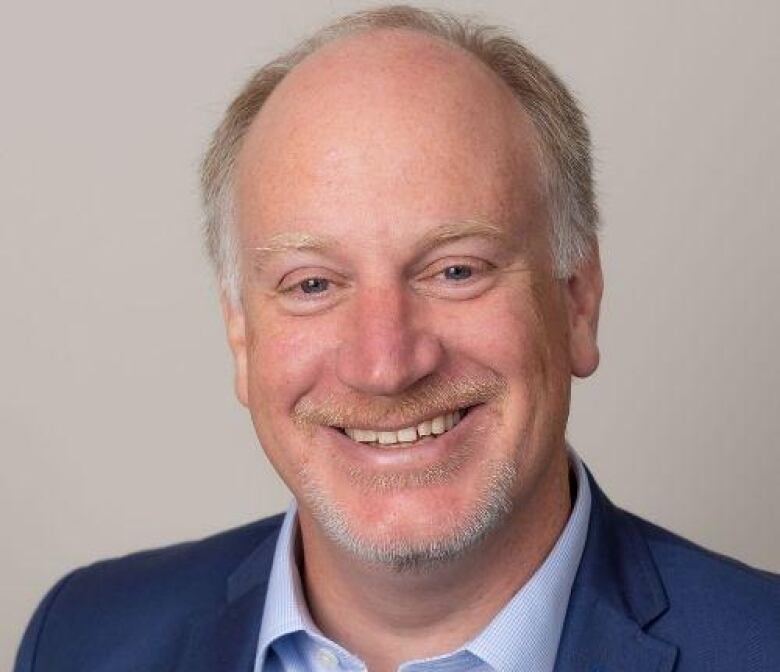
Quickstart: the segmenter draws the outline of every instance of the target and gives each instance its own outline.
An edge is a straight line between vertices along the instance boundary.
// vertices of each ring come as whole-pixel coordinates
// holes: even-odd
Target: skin
[[[541,195],[533,124],[504,84],[469,54],[420,34],[403,31],[382,31],[337,41],[305,60],[278,87],[251,126],[239,156],[236,181],[237,226],[242,249],[242,298],[239,307],[223,301],[228,337],[235,360],[237,398],[248,407],[265,452],[298,500],[305,591],[312,616],[324,633],[360,657],[373,670],[393,670],[406,660],[441,654],[458,647],[481,630],[542,563],[565,525],[571,506],[564,436],[572,376],[587,377],[598,365],[596,332],[602,281],[597,252],[569,280],[554,279],[548,241],[549,213]],[[391,563],[369,561],[329,535],[322,518],[336,511],[351,536],[365,546],[425,548],[461,532],[488,492],[498,464],[514,472],[506,487],[510,506],[491,530],[454,557],[404,572]],[[462,423],[424,450],[351,449],[355,444],[328,425],[394,429],[449,411],[453,406],[477,404]],[[446,226],[458,231],[468,221],[494,235],[472,235],[425,246],[426,237]],[[319,291],[305,294],[302,283],[310,278]],[[286,249],[292,239],[308,249]]]

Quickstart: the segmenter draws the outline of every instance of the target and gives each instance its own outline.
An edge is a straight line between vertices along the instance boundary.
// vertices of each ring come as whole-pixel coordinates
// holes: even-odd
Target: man
[[[597,324],[602,287],[587,131],[576,103],[551,71],[520,45],[498,33],[442,15],[394,6],[347,17],[260,71],[231,105],[205,160],[203,173],[208,243],[219,276],[238,399],[248,408],[263,448],[295,496],[296,506],[287,513],[210,539],[94,565],[62,579],[40,606],[22,643],[16,670],[388,670],[629,670],[633,671],[776,670],[780,664],[780,581],[711,554],[611,506],[564,440],[572,376],[587,377],[598,367]]]

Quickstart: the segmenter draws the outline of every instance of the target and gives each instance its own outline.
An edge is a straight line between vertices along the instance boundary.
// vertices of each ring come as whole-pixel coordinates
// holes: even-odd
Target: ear
[[[228,342],[233,356],[235,368],[234,388],[237,398],[244,406],[248,406],[247,355],[245,321],[244,312],[240,303],[233,303],[223,291],[220,300],[225,323]]]
[[[597,343],[598,320],[603,289],[603,279],[598,250],[595,245],[591,255],[566,281],[565,291],[569,323],[569,349],[572,375],[582,378],[591,375],[597,368],[599,361],[599,351]]]

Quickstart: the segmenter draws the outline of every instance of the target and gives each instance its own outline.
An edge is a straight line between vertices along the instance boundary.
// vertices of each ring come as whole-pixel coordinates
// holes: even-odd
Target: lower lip
[[[463,445],[463,440],[471,429],[481,408],[481,404],[470,408],[467,414],[451,429],[440,435],[429,436],[412,443],[398,445],[393,447],[381,446],[376,443],[362,443],[354,441],[337,429],[325,428],[333,437],[339,450],[347,460],[371,465],[377,468],[391,468],[407,466],[420,467],[442,461],[458,447]]]

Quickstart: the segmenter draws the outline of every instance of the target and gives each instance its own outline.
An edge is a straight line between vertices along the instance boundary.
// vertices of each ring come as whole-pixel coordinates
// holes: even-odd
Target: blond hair
[[[543,185],[551,216],[550,242],[555,274],[561,278],[569,277],[594,249],[598,226],[598,212],[594,193],[589,133],[577,101],[551,69],[513,37],[500,29],[442,11],[428,11],[404,5],[394,5],[353,13],[337,20],[257,71],[230,105],[213,136],[201,167],[201,181],[205,218],[204,228],[207,251],[216,271],[222,289],[232,301],[238,302],[240,283],[236,237],[233,228],[233,179],[237,156],[250,125],[276,87],[295,66],[322,46],[344,37],[373,30],[400,29],[419,31],[464,49],[495,72],[513,92],[532,120],[538,137]]]

